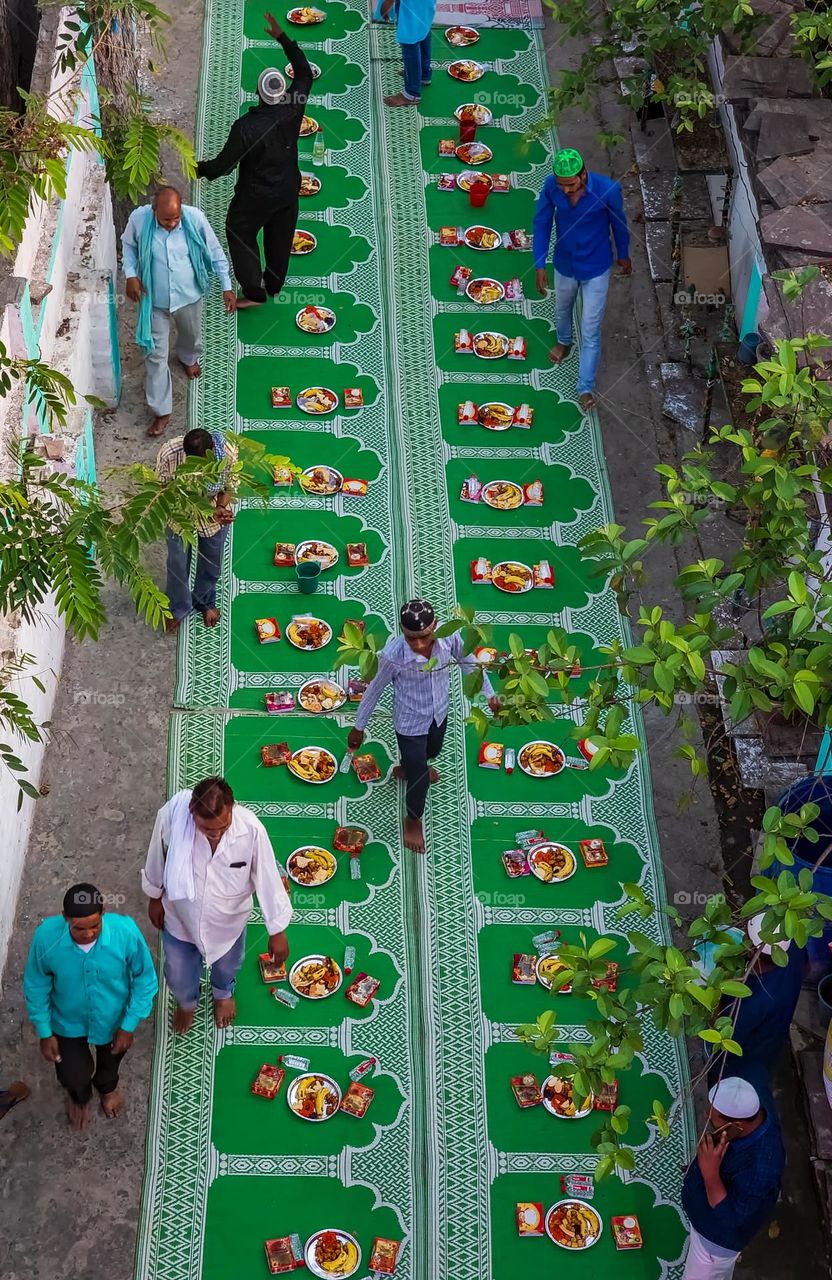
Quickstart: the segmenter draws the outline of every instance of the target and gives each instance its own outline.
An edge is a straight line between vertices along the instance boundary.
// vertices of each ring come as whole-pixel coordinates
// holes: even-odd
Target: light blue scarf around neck
[[[153,240],[157,224],[154,211],[151,206],[140,233],[138,243],[138,263],[143,292],[139,304],[136,342],[146,352],[152,352],[155,348],[152,332],[153,295],[152,288],[152,256]],[[186,239],[190,259],[201,295],[207,293],[213,266],[203,229],[193,218],[188,206],[183,206],[181,223]]]

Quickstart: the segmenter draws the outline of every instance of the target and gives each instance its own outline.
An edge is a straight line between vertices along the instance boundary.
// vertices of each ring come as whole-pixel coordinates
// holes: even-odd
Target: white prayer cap
[[[759,913],[749,919],[746,926],[749,939],[755,947],[760,945],[763,954],[772,955],[772,943],[762,941],[760,932],[765,913]],[[773,944],[785,951],[791,946],[791,939],[785,938]]]
[[[258,95],[266,105],[275,105],[284,98],[286,91],[286,80],[283,74],[275,68],[267,68],[261,74],[258,80]]]
[[[719,1113],[729,1119],[743,1120],[753,1118],[760,1110],[760,1100],[756,1091],[750,1083],[738,1077],[729,1077],[723,1079],[710,1089],[708,1096],[711,1104]]]

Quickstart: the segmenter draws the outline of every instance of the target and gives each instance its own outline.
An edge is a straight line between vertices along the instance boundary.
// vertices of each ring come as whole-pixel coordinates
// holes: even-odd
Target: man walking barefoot
[[[154,416],[146,434],[153,436],[163,435],[172,414],[172,383],[168,361],[171,324],[175,322],[177,333],[176,357],[190,380],[201,376],[202,326],[203,299],[209,290],[212,272],[220,279],[226,312],[233,313],[236,306],[227,259],[205,215],[193,206],[183,205],[180,194],[174,187],[164,186],[159,189],[151,205],[142,206],[132,212],[122,237],[126,297],[139,306],[136,340],[145,357],[145,397]]]
[[[24,977],[24,992],[28,1014],[40,1039],[41,1055],[55,1066],[58,1081],[67,1093],[67,1114],[73,1128],[83,1129],[89,1121],[93,1089],[99,1093],[102,1111],[108,1119],[119,1116],[125,1101],[119,1085],[120,1063],[132,1044],[138,1023],[149,1016],[158,985],[151,954],[135,922],[128,917],[104,911],[102,895],[93,885],[82,883],[69,888],[63,900],[63,915],[45,918],[33,935]]]
[[[378,672],[365,691],[348,738],[348,747],[352,752],[362,745],[365,729],[387,684],[393,685],[393,717],[402,763],[394,769],[394,776],[406,780],[406,815],[403,826],[404,847],[422,853],[425,847],[422,821],[429,784],[438,781],[439,775],[430,762],[440,754],[445,737],[450,696],[450,672],[452,666],[459,666],[466,675],[480,668],[477,660],[465,654],[460,634],[436,638],[436,617],[432,606],[426,600],[416,599],[403,605],[400,612],[401,636],[390,639],[380,654]],[[493,712],[499,709],[487,672],[483,672],[483,689]],[[424,669],[431,658],[436,664],[429,670]]]
[[[234,517],[231,502],[235,491],[231,469],[237,460],[237,450],[222,435],[197,428],[164,444],[158,452],[156,468],[158,478],[165,484],[172,479],[178,467],[189,457],[205,457],[212,451],[216,460],[225,460],[227,466],[225,482],[212,495],[214,502],[213,516],[199,527],[197,545],[197,566],[193,590],[190,585],[191,548],[170,528],[167,532],[167,567],[166,588],[172,616],[166,623],[166,632],[176,634],[183,620],[194,611],[201,612],[205,626],[216,627],[221,615],[216,606],[216,588],[221,572],[224,547]]]
[[[204,967],[210,967],[215,1023],[220,1028],[230,1025],[236,1016],[235,981],[244,956],[246,927],[252,905],[252,892],[256,892],[269,937],[268,948],[275,963],[284,963],[289,949],[285,931],[293,912],[265,829],[253,812],[235,803],[232,790],[222,778],[210,777],[197,784],[193,791],[181,790],[158,812],[142,877],[151,923],[164,934],[164,975],[177,1004],[173,1024],[175,1032],[186,1033],[194,1022]]]
[[[600,174],[587,172],[582,156],[575,150],[563,149],[555,154],[554,173],[547,178],[537,202],[533,228],[533,250],[538,290],[543,297],[550,291],[547,264],[553,224],[556,231],[554,255],[557,341],[549,356],[558,365],[570,352],[573,340],[573,309],[579,290],[582,296],[581,345],[577,392],[581,408],[588,413],[595,405],[594,389],[601,348],[601,332],[613,260],[610,235],[614,241],[617,263],[623,275],[630,275],[632,267],[629,257],[629,235],[620,184]]]
[[[239,165],[238,181],[227,213],[226,232],[232,264],[243,295],[236,300],[239,307],[256,306],[279,294],[284,285],[297,220],[301,178],[298,159],[298,138],[313,77],[309,61],[296,42],[284,32],[272,14],[266,14],[267,32],[280,44],[293,69],[292,86],[287,88],[285,75],[275,67],[263,71],[258,80],[258,103],[233,124],[224,147],[214,159],[199,162],[197,175],[211,180],[230,173]],[[262,268],[258,236],[262,230],[266,272]]]

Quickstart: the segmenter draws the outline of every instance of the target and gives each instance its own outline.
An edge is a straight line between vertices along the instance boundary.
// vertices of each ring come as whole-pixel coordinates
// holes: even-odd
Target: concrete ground
[[[108,1123],[99,1115],[84,1136],[71,1135],[64,1126],[60,1095],[24,1015],[20,979],[31,932],[43,915],[58,911],[63,890],[74,880],[91,879],[105,892],[122,896],[118,909],[135,915],[150,938],[138,876],[155,811],[164,798],[166,731],[174,674],[174,645],[144,629],[123,597],[112,591],[108,597],[110,623],[99,645],[69,645],[53,721],[57,735],[47,754],[44,779],[50,792],[39,804],[0,1007],[0,1063],[3,1078],[23,1077],[32,1085],[32,1097],[4,1120],[0,1145],[0,1218],[0,1272],[6,1280],[39,1280],[48,1275],[83,1280],[130,1277],[141,1188],[152,1027],[143,1027],[124,1069],[130,1104],[124,1118]],[[633,160],[628,147],[620,147],[612,165],[595,137],[601,128],[628,132],[616,119],[613,91],[602,88],[592,114],[576,113],[561,130],[564,141],[581,149],[591,166],[623,178],[634,234],[632,280],[614,282],[606,323],[600,413],[617,520],[635,530],[648,501],[659,496],[652,464],[674,459],[680,444],[661,415],[660,365],[664,339],[640,229],[638,184],[626,174]],[[656,806],[670,899],[721,892],[723,869],[717,821],[709,792],[704,791],[690,811],[679,814],[678,797],[689,785],[687,769],[672,758],[673,736],[662,716],[648,718]],[[792,1081],[786,1076],[782,1101],[789,1106],[790,1170],[779,1239],[759,1241],[737,1272],[738,1280],[783,1280],[796,1273],[822,1275],[812,1261],[823,1256]],[[168,67],[154,88],[160,111],[184,127],[194,119],[202,13],[202,0],[184,0],[172,9]],[[126,388],[118,412],[99,420],[96,448],[99,469],[138,458],[151,462],[155,447],[146,439],[139,364],[132,343],[132,312],[121,316]],[[664,552],[650,559],[650,598],[673,602],[673,556]],[[563,66],[565,53],[552,43],[550,66]],[[176,412],[181,415],[185,381],[177,379]]]

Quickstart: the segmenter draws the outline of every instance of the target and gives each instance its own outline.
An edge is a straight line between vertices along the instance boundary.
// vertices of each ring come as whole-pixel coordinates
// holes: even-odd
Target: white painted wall
[[[40,202],[33,209],[10,275],[27,280],[35,290],[44,282],[52,283],[52,290],[42,302],[41,359],[68,375],[79,395],[94,395],[111,404],[117,397],[109,315],[108,278],[116,276],[117,260],[110,197],[101,166],[94,157],[76,151],[70,158],[66,201],[48,206]],[[32,708],[39,723],[50,719],[63,655],[65,632],[51,604],[43,608],[34,624],[0,616],[0,654],[33,655],[35,662],[31,670],[46,686],[43,693],[26,677],[14,689]],[[26,799],[17,810],[18,788],[9,773],[0,769],[0,979],[2,975],[36,802]],[[5,443],[22,432],[21,397],[14,395],[0,399],[0,459],[5,457]],[[0,338],[13,355],[26,356],[22,343],[24,327],[18,306],[0,307]],[[10,745],[28,767],[27,778],[38,786],[44,745],[14,741]],[[85,408],[74,409],[63,433],[71,466],[74,446],[84,428]],[[82,117],[89,117],[88,101],[82,107]],[[29,414],[29,430],[37,429]],[[0,472],[10,464],[0,460]]]

